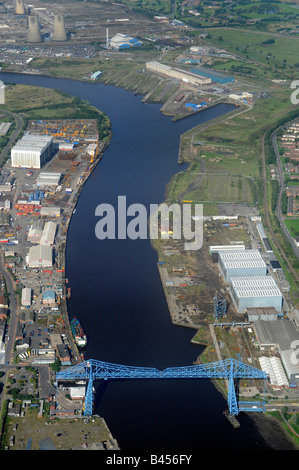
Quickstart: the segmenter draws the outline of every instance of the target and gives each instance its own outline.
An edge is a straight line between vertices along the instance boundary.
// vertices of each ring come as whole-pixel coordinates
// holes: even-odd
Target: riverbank
[[[115,176],[115,172],[114,170],[116,167],[114,167],[113,169],[113,180],[116,184]],[[105,199],[106,197],[106,193],[107,189],[104,183],[104,189]],[[202,263],[204,270],[206,271],[205,267],[206,269],[205,263]],[[102,351],[104,350],[105,352],[105,345],[103,345],[102,347],[101,345]],[[94,328],[96,328],[97,323],[95,323],[95,327],[92,328],[92,331],[94,331]],[[109,305],[109,313],[111,310],[111,305]],[[117,150],[117,151],[119,155],[120,146]],[[99,355],[102,356],[102,353],[100,349]],[[174,262],[174,267],[178,265],[176,264],[178,263]],[[118,184],[116,186],[116,191],[118,188],[119,181]],[[85,243],[88,243],[88,239],[87,237]],[[84,255],[88,257],[88,253],[84,253],[86,254]],[[129,364],[131,362],[129,358],[128,361]],[[133,355],[133,359],[134,361],[135,354]],[[105,277],[107,277],[108,271],[106,275],[105,273]],[[131,139],[130,141],[132,141],[132,135],[131,137],[130,135]],[[91,357],[93,357],[93,355],[91,352]],[[122,125],[121,121],[119,124]],[[109,264],[110,262],[112,260],[109,260]],[[119,168],[119,164],[117,167],[118,168]],[[100,196],[103,197],[103,194]],[[119,307],[122,309],[122,306]],[[80,236],[82,237],[82,233]],[[75,291],[76,293],[76,289],[75,287]],[[111,304],[111,300],[109,303]],[[94,318],[92,321],[94,322]],[[100,334],[100,330],[99,328],[99,332]],[[120,357],[118,356],[116,355],[116,357]],[[213,277],[210,278],[213,279]],[[115,279],[112,280],[115,281]],[[115,309],[114,309],[115,311],[117,310]],[[86,314],[86,312],[83,313]],[[106,166],[105,167],[107,170]],[[77,213],[79,212],[78,210]],[[107,335],[107,330],[106,333]],[[123,158],[122,160],[124,160]],[[95,194],[97,194],[96,192]],[[103,200],[102,198],[101,200]],[[196,289],[198,289],[197,287]],[[122,150],[122,147],[121,148]],[[102,183],[103,185],[103,182]],[[110,183],[111,185],[111,182]],[[126,270],[127,272],[127,269]]]

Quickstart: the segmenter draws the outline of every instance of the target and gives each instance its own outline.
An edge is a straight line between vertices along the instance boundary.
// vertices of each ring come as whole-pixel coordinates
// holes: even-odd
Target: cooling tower
[[[39,27],[38,17],[36,16],[29,16],[28,19],[28,28],[27,41],[30,42],[39,43],[37,42],[42,42],[42,40]]]
[[[16,14],[19,14],[24,15],[25,13],[24,0],[16,0]]]
[[[67,39],[66,31],[65,30],[64,19],[63,15],[59,14],[54,14],[54,28],[53,35],[52,37],[54,41],[66,41]]]

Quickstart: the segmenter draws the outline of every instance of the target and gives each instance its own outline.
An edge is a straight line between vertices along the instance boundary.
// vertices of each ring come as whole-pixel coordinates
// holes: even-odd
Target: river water
[[[128,91],[101,84],[92,84],[54,78],[4,73],[0,77],[3,81],[57,88],[84,99],[106,113],[111,120],[113,136],[112,141],[102,160],[87,182],[79,198],[76,212],[71,221],[68,237],[66,271],[72,290],[72,297],[68,304],[70,316],[79,318],[89,339],[85,357],[119,364],[159,368],[191,365],[201,351],[200,347],[189,343],[196,330],[172,325],[157,267],[157,257],[148,240],[98,240],[95,235],[96,216],[95,209],[100,203],[110,203],[117,209],[117,196],[126,195],[127,204],[142,203],[148,208],[150,204],[163,202],[166,185],[172,176],[183,168],[177,164],[180,135],[194,126],[234,109],[233,105],[220,105],[175,123],[161,114],[159,105],[142,103],[141,98]],[[157,450],[174,452],[210,450],[257,450],[269,448],[257,431],[253,421],[247,414],[241,414],[238,418],[242,428],[235,431],[223,415],[228,404],[207,379],[139,380],[95,382],[95,412],[104,417],[112,433],[123,450]]]

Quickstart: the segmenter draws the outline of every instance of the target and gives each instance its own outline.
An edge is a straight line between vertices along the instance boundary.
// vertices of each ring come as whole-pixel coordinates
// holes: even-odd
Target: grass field
[[[212,36],[208,41],[218,46],[238,55],[245,57],[246,59],[266,65],[273,71],[277,69],[281,74],[287,70],[281,69],[285,64],[292,66],[299,63],[298,51],[299,49],[299,36],[283,37],[274,34],[245,30],[244,31],[231,28],[211,28],[208,33]],[[269,44],[268,41],[275,41]]]
[[[297,219],[286,219],[284,220],[285,224],[289,231],[292,237],[298,237],[299,235],[299,218]]]

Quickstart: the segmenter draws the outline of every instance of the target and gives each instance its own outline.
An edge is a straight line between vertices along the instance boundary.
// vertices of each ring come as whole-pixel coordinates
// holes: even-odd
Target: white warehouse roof
[[[48,136],[32,135],[26,135],[22,137],[22,138],[11,150],[11,166],[14,167],[35,168],[39,168],[52,156],[53,150],[53,137]]]
[[[260,365],[262,370],[267,373],[270,378],[271,385],[279,387],[288,386],[289,384],[281,362],[279,358],[274,356],[269,358],[264,356],[259,359]]]
[[[53,260],[53,252],[52,247],[44,245],[37,245],[30,248],[28,258],[28,263],[29,267],[48,267],[52,266]]]
[[[23,306],[30,306],[31,304],[32,290],[29,288],[24,288],[23,287],[22,292],[21,302]]]
[[[22,137],[20,141],[18,141],[14,147],[13,146],[12,151],[16,150],[37,152],[41,152],[53,141],[53,137],[49,136],[41,135],[37,135],[27,134]]]
[[[231,277],[231,286],[234,291],[239,298],[255,297],[281,297],[282,295],[274,280],[271,276],[255,276],[249,277]]]
[[[219,250],[219,256],[221,260],[222,264],[226,269],[235,268],[249,268],[261,267],[266,268],[266,264],[258,250],[240,250]]]
[[[45,223],[40,240],[40,245],[46,245],[50,246],[54,244],[55,237],[56,233],[57,225],[56,223],[52,221],[49,221]]]
[[[60,180],[62,175],[62,173],[56,172],[41,172],[38,177],[37,180],[37,186],[46,186],[51,185],[58,186]]]

